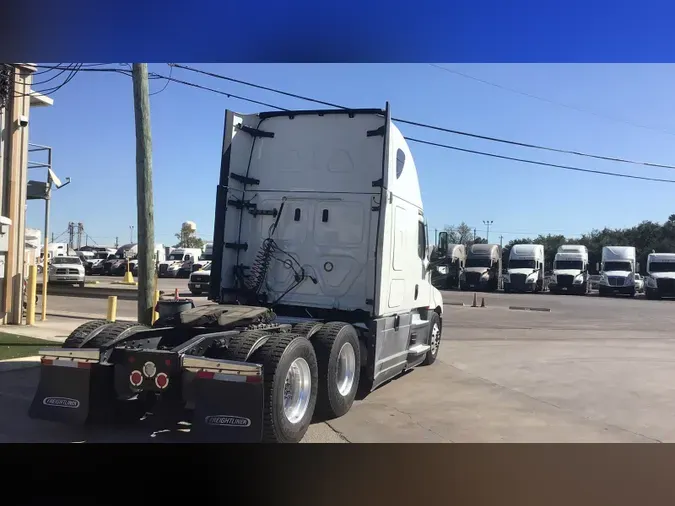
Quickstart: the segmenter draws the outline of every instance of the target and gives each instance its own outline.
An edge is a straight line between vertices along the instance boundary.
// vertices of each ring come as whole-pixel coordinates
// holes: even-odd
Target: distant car
[[[52,259],[48,276],[49,283],[72,284],[77,284],[83,288],[85,284],[85,268],[79,256],[59,256]]]
[[[189,278],[188,287],[190,291],[193,295],[201,295],[203,292],[208,291],[210,282],[210,272],[211,262],[207,262],[203,267],[203,269],[197,270],[191,273]]]

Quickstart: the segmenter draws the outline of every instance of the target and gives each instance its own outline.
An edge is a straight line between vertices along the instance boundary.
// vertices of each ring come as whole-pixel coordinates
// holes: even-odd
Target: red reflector
[[[134,370],[130,375],[130,380],[131,384],[135,386],[139,386],[142,382],[143,381],[143,377],[140,371]]]
[[[53,360],[51,359],[47,359],[44,358],[40,360],[43,365],[53,365]]]
[[[262,377],[260,376],[247,376],[246,379],[246,383],[261,383],[262,381]]]
[[[165,361],[165,365],[167,366],[171,366],[171,361],[170,359],[166,359]]]
[[[169,382],[168,376],[164,373],[159,373],[155,379],[155,383],[158,388],[162,389],[166,388]]]
[[[215,374],[214,372],[206,371],[198,371],[195,375],[199,378],[207,379],[211,379],[213,378]]]
[[[89,369],[91,368],[91,363],[82,362],[78,362],[78,368]]]
[[[135,357],[133,356],[129,356],[128,359],[129,362],[131,363],[135,362]]]

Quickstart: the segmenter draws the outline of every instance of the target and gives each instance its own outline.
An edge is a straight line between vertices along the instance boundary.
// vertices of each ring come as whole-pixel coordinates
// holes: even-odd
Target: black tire
[[[442,333],[442,322],[439,315],[435,311],[431,313],[430,320],[430,338],[429,343],[431,346],[430,350],[428,350],[425,359],[421,365],[425,366],[433,364],[436,360],[440,346],[441,337]],[[438,328],[438,340],[435,347],[432,341],[434,328],[435,324]]]
[[[78,284],[80,288],[84,288],[85,286],[85,282],[82,282],[78,283]]]
[[[203,292],[200,290],[190,289],[191,294],[192,294],[196,296],[200,296]]]
[[[357,393],[361,370],[360,344],[357,331],[352,325],[342,322],[330,322],[323,325],[321,329],[313,336],[312,343],[316,353],[319,371],[319,391],[316,411],[323,419],[328,419],[341,417],[349,411]],[[348,391],[343,396],[338,389],[339,354],[342,348],[348,344],[352,346],[355,360],[352,383]]]
[[[280,333],[273,336],[251,356],[250,361],[263,364],[264,384],[263,443],[296,443],[302,440],[311,422],[316,404],[318,388],[318,368],[314,349],[309,341],[305,337],[289,333]],[[291,423],[284,414],[284,387],[287,374],[293,362],[300,357],[309,365],[311,383],[309,401],[303,417],[295,423]]]
[[[149,329],[148,326],[135,322],[116,322],[104,329],[97,335],[87,342],[85,344],[84,348],[100,348],[108,344],[122,335],[122,334],[127,335],[135,333],[141,330]]]
[[[308,322],[303,322],[293,325],[291,332],[297,334],[302,335],[311,340],[314,335],[322,328],[324,324],[320,322],[314,321]]]
[[[246,331],[232,338],[227,348],[222,354],[222,356],[217,356],[213,358],[222,358],[226,360],[241,361],[246,361],[251,354],[251,350],[264,338],[271,338],[275,336],[267,331],[253,330],[255,331]]]
[[[80,348],[88,336],[95,330],[109,323],[105,320],[94,320],[85,323],[76,328],[66,339],[61,348]]]

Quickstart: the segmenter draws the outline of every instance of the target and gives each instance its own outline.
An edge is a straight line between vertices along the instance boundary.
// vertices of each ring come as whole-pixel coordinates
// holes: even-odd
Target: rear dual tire
[[[330,322],[323,325],[320,330],[313,335],[312,342],[316,353],[319,370],[319,393],[317,402],[316,413],[323,419],[333,419],[345,415],[351,408],[358,390],[361,370],[360,341],[356,330],[352,325],[342,322]]]
[[[296,443],[302,440],[310,425],[317,401],[318,387],[318,368],[316,355],[311,343],[304,336],[289,333],[273,334],[261,347],[252,354],[250,362],[263,364],[264,379],[263,443]]]

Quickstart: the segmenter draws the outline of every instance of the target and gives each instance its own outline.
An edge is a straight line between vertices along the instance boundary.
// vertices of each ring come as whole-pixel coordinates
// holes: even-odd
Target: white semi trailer
[[[666,297],[675,297],[675,253],[652,253],[648,255],[646,268],[647,274],[644,281],[644,286],[646,298],[651,300]]]
[[[587,294],[590,288],[588,266],[589,257],[587,247],[583,245],[560,245],[554,258],[553,273],[549,281],[549,290],[555,294],[567,292],[568,293]]]
[[[169,300],[159,304],[160,318],[153,329],[137,323],[95,321],[84,324],[67,338],[63,348],[42,349],[41,379],[29,414],[36,418],[75,423],[110,417],[118,403],[136,403],[139,415],[164,411],[191,423],[191,435],[199,441],[240,442],[298,442],[303,438],[315,413],[330,419],[349,412],[359,386],[366,392],[415,367],[434,363],[439,350],[443,312],[442,294],[431,285],[426,227],[416,165],[403,135],[392,122],[388,105],[386,109],[283,111],[244,115],[227,111],[215,211],[214,248],[209,297],[213,304],[191,308],[189,301]],[[84,367],[57,367],[65,362]]]
[[[544,246],[540,244],[518,244],[512,246],[509,253],[507,272],[504,276],[504,291],[507,292],[515,291],[520,292],[530,291],[534,293],[543,291],[545,287],[544,282],[544,269],[545,257]]]
[[[631,246],[604,246],[602,251],[599,286],[599,296],[623,294],[624,295],[634,296],[636,292],[635,276],[639,269],[639,267],[636,262],[636,248]]]

